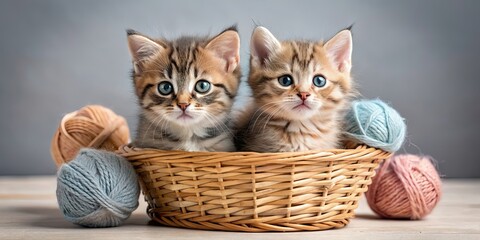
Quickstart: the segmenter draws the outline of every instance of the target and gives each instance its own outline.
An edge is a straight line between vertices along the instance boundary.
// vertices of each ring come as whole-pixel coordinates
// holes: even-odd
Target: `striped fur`
[[[245,151],[268,152],[291,152],[334,148],[338,147],[340,132],[344,110],[354,92],[350,75],[351,53],[351,34],[349,30],[344,30],[326,43],[307,41],[277,41],[266,28],[258,27],[252,36],[250,66],[248,82],[252,90],[254,100],[251,107],[244,116],[237,140],[238,148]],[[313,84],[313,78],[318,75],[324,76],[327,81],[325,87],[318,87]],[[290,75],[293,79],[293,84],[289,86],[282,86],[279,82],[279,77]],[[309,95],[303,102],[301,93]]]
[[[133,31],[127,31],[130,49],[134,66],[132,76],[140,110],[136,137],[133,146],[171,150],[200,151],[234,151],[233,137],[230,128],[230,121],[229,117],[233,101],[236,95],[240,79],[239,54],[239,38],[235,27],[231,27],[213,38],[201,37],[181,37],[173,41],[162,39],[152,39]],[[211,84],[210,89],[206,94],[195,91],[195,84],[200,80],[206,80]],[[161,82],[167,82],[173,85],[173,92],[167,95],[161,94],[158,88]],[[186,111],[181,109],[182,104],[186,105]]]

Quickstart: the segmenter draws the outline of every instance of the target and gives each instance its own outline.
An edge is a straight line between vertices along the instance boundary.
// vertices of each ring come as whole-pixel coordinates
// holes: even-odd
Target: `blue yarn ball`
[[[100,150],[90,149],[82,149],[76,157],[68,163],[62,165],[57,174],[57,200],[60,208],[66,220],[79,225],[87,227],[112,227],[120,225],[123,221],[127,219],[138,206],[138,200],[140,191],[135,171],[129,162],[121,156],[113,153]]]
[[[404,141],[406,134],[406,126],[404,120],[397,111],[379,99],[373,100],[358,100],[353,102],[350,110],[346,116],[346,134],[349,139],[359,143],[363,143],[369,146],[381,149],[390,152],[394,152],[400,149]]]

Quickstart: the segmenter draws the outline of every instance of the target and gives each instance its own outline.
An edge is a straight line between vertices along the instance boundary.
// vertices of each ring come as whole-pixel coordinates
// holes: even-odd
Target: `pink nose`
[[[190,104],[188,103],[179,103],[177,104],[183,112],[184,111],[185,111]]]
[[[311,94],[307,92],[301,92],[297,94],[301,99],[303,101],[305,101]]]

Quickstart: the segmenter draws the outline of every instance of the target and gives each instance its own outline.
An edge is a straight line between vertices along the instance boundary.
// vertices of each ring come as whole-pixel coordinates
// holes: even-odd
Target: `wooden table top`
[[[0,239],[64,239],[68,240],[79,239],[181,239],[207,239],[252,240],[258,239],[267,240],[290,239],[329,239],[340,240],[367,239],[371,240],[378,239],[459,239],[463,240],[474,239],[480,239],[480,179],[448,180],[443,180],[443,196],[437,208],[426,219],[418,221],[400,220],[384,220],[376,217],[366,204],[366,200],[362,199],[355,218],[345,228],[333,230],[310,232],[276,233],[249,233],[206,231],[174,228],[148,225],[149,219],[145,213],[146,205],[142,198],[140,206],[122,226],[114,228],[90,229],[77,226],[64,220],[57,205],[55,193],[56,180],[53,175],[43,177],[0,177]]]

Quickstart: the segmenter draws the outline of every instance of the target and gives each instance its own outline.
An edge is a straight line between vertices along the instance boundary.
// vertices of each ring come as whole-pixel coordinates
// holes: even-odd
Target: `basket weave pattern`
[[[254,232],[275,231],[321,230],[344,227],[354,215],[361,194],[365,192],[380,161],[391,155],[378,149],[360,146],[355,149],[337,150],[325,152],[267,153],[238,152],[226,153],[166,151],[147,149],[137,149],[126,146],[120,149],[120,153],[130,161],[139,176],[143,193],[148,204],[147,212],[150,218],[163,225],[199,229]]]

